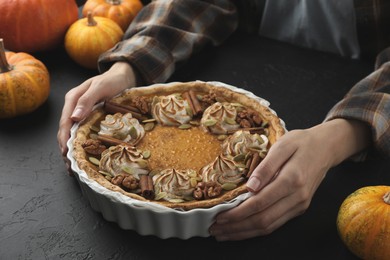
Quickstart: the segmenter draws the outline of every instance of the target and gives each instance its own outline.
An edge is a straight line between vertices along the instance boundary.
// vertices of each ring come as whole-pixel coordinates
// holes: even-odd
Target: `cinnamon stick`
[[[120,145],[124,145],[131,146],[130,144],[123,141],[119,139],[114,138],[114,137],[103,135],[98,135],[97,138],[99,140],[103,143],[111,146]]]
[[[140,180],[141,196],[145,198],[150,200],[154,199],[155,196],[153,182],[152,177],[149,175],[143,174],[141,175],[140,176]]]
[[[197,115],[202,113],[203,111],[202,107],[197,97],[196,96],[195,92],[193,90],[189,90],[188,92],[192,103],[194,107],[194,115]]]
[[[195,108],[193,103],[189,94],[189,92],[185,92],[181,94],[183,95],[182,96],[186,101],[187,99],[187,101],[189,105],[191,110],[192,110],[194,116],[195,114]]]
[[[247,128],[241,128],[230,130],[227,131],[227,134],[234,134],[236,132],[240,130],[244,131],[248,131],[252,134],[264,134],[265,132],[265,131],[263,127],[249,127]]]
[[[194,117],[195,116],[201,114],[203,111],[202,107],[199,101],[196,96],[195,92],[193,90],[189,90],[189,91],[183,93],[182,95],[184,99],[186,99],[189,104],[190,107],[193,112]]]
[[[251,161],[248,171],[246,175],[247,178],[249,178],[255,169],[259,164],[261,162],[261,158],[258,152],[254,152],[253,154],[252,152],[252,156],[250,161]]]
[[[248,156],[245,166],[244,170],[243,171],[242,176],[245,177],[248,175],[249,169],[252,161],[253,155],[253,153],[250,153]]]
[[[138,108],[128,105],[124,105],[112,102],[113,101],[105,101],[104,104],[104,110],[109,113],[114,113],[112,114],[118,113],[118,112],[123,114],[130,113],[131,113],[133,117],[139,119],[139,120],[143,120],[147,119],[147,117],[142,115]]]

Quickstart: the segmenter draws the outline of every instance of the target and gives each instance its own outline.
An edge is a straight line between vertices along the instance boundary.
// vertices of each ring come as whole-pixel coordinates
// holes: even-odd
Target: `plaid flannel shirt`
[[[177,64],[184,61],[207,44],[219,45],[235,31],[239,26],[253,33],[258,27],[264,5],[265,0],[230,0],[156,0],[145,6],[127,30],[123,40],[112,49],[101,55],[99,62],[100,71],[107,70],[115,61],[127,61],[133,66],[144,84],[149,84],[166,81],[173,73]],[[390,156],[390,131],[389,127],[390,117],[390,48],[383,51],[377,58],[377,64],[373,73],[355,85],[351,90],[329,113],[326,120],[339,117],[356,119],[365,122],[371,126],[375,148],[386,156]],[[390,18],[390,2],[386,0],[354,0],[358,35],[359,42],[363,56],[371,56],[386,46],[390,46]]]
[[[390,48],[388,48],[378,55],[374,72],[369,75],[354,86],[341,101],[336,104],[329,112],[325,120],[330,120],[336,118],[342,118],[359,120],[366,123],[371,127],[375,150],[388,157],[390,157]],[[354,157],[355,160],[362,160],[366,158],[367,153],[362,153]]]

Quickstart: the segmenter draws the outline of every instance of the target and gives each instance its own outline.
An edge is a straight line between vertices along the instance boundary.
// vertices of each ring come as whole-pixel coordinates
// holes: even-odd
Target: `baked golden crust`
[[[135,88],[127,90],[111,101],[121,104],[128,104],[130,100],[138,96],[160,96],[185,92],[191,90],[198,93],[208,93],[212,91],[219,97],[221,97],[228,101],[242,104],[258,112],[264,121],[268,122],[268,137],[270,146],[285,133],[285,129],[277,115],[266,106],[261,105],[258,100],[256,100],[250,96],[228,88],[216,86],[207,82],[195,81],[194,82],[176,83],[156,85],[152,87],[145,87]],[[128,192],[120,187],[109,182],[102,174],[98,172],[98,167],[91,163],[88,155],[81,145],[88,139],[91,132],[91,127],[97,125],[104,117],[106,113],[101,107],[93,111],[89,117],[80,124],[73,142],[74,157],[80,169],[86,172],[89,178],[94,180],[101,185],[109,189],[120,193],[131,198],[143,201],[149,201],[143,197],[134,193]],[[245,182],[234,189],[229,191],[224,192],[217,198],[202,200],[195,200],[175,203],[166,201],[150,201],[153,203],[157,203],[172,208],[187,210],[198,208],[208,208],[231,200],[241,194],[247,192]]]

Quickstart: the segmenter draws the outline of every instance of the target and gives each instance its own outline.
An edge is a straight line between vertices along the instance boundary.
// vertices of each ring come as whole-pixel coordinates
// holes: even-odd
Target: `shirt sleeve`
[[[99,59],[99,68],[100,72],[107,70],[115,61],[127,61],[134,67],[145,84],[164,82],[172,75],[178,63],[186,60],[194,53],[199,50],[207,44],[217,45],[221,43],[236,30],[238,23],[238,17],[235,5],[228,0],[187,0],[183,1],[167,0],[156,0],[145,6],[136,17],[126,32],[122,41],[108,51],[102,54]]]
[[[390,46],[378,55],[376,64],[375,71],[359,82],[348,92],[346,96],[331,109],[326,117],[325,121],[337,118],[342,118],[359,120],[369,125],[372,130],[372,137],[375,150],[385,156],[390,157]],[[367,154],[364,152],[353,158],[357,160],[363,160]]]

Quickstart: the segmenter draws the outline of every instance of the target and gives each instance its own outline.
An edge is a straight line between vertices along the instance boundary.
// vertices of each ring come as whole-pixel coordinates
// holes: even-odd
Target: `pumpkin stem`
[[[383,197],[384,202],[390,205],[390,191],[386,193]]]
[[[0,38],[0,73],[4,73],[12,70],[12,68],[8,63],[5,54],[5,49],[4,45],[3,40],[4,39]]]
[[[97,23],[93,17],[92,13],[90,10],[87,14],[87,25],[90,26],[96,26],[97,24]]]
[[[106,0],[107,3],[113,5],[120,5],[122,1],[123,0]]]

